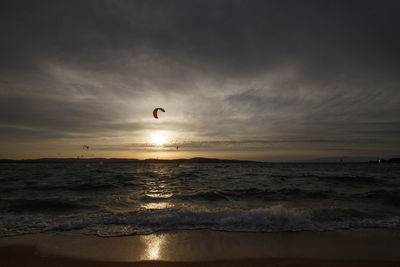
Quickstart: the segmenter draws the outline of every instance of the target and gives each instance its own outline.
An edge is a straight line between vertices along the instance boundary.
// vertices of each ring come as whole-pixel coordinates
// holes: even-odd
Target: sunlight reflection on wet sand
[[[141,240],[145,245],[145,252],[143,255],[143,260],[157,260],[161,258],[164,245],[165,245],[165,236],[163,235],[155,235],[157,236],[151,235],[147,235],[149,236],[141,236]]]
[[[361,259],[368,260],[400,260],[398,249],[400,242],[400,231],[376,230],[343,231],[327,232],[292,232],[270,233],[223,232],[204,230],[196,230],[186,231],[176,231],[162,232],[153,234],[106,238],[76,234],[42,234],[5,237],[0,239],[0,246],[31,245],[36,247],[38,255],[59,255],[81,259],[112,262],[111,261],[126,262],[151,260],[156,261],[213,261],[247,259],[296,258],[309,258],[351,260],[356,261]],[[379,266],[371,264],[370,266]]]

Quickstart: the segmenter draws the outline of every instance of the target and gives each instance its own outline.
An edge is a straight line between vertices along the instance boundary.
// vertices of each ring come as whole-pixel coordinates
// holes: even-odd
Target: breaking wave
[[[227,231],[272,232],[299,231],[329,231],[343,229],[372,228],[400,229],[400,217],[372,218],[361,212],[355,210],[331,209],[301,210],[276,205],[271,207],[246,210],[236,209],[230,209],[217,211],[199,210],[194,210],[179,208],[144,210],[130,213],[114,214],[98,217],[93,216],[71,217],[64,216],[56,219],[42,218],[35,216],[26,216],[6,215],[0,216],[0,236],[27,233],[77,230],[104,237],[145,234],[161,231],[187,229],[205,229]],[[27,220],[31,222],[29,227],[25,227]]]

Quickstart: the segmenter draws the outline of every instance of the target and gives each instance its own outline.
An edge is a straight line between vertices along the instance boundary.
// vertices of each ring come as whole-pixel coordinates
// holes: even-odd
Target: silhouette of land
[[[372,163],[400,163],[400,158],[392,158],[388,160],[380,160],[372,161]]]
[[[173,163],[177,164],[192,163],[260,163],[256,161],[236,160],[231,160],[212,158],[208,158],[196,157],[189,159],[147,159],[141,160],[137,159],[117,158],[51,158],[29,159],[18,160],[8,159],[0,159],[0,163]]]
[[[176,164],[195,163],[261,163],[260,161],[240,160],[222,159],[212,158],[194,157],[196,158],[184,159],[186,158],[176,159],[147,159],[141,160],[133,158],[50,158],[28,159],[15,160],[13,159],[0,159],[0,163],[172,163]],[[329,160],[332,158],[322,158],[314,160],[306,161],[295,161],[295,163],[400,163],[400,158],[381,159],[373,160],[366,160],[362,161],[356,160],[352,161],[350,158],[346,158],[346,160],[341,161],[336,158],[333,158],[337,160]]]

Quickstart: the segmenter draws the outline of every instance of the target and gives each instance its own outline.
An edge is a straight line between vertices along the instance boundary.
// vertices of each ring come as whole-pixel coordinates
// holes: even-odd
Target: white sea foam
[[[138,234],[145,234],[160,231],[183,229],[207,229],[229,231],[271,232],[294,231],[325,231],[341,229],[372,228],[400,229],[400,217],[394,217],[384,220],[380,219],[337,217],[337,211],[332,211],[336,216],[334,220],[328,220],[319,221],[313,220],[313,211],[308,211],[289,208],[279,205],[269,207],[246,210],[234,209],[229,209],[217,211],[201,210],[194,210],[179,208],[174,208],[158,210],[145,210],[137,212],[122,214],[110,214],[106,216],[94,217],[76,217],[49,218],[34,216],[26,216],[22,218],[16,215],[3,215],[0,219],[0,235],[3,236],[52,231],[52,232],[77,230],[105,237]]]

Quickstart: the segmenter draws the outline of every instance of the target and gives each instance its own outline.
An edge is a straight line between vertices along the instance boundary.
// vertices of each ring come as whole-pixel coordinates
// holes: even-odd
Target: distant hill
[[[338,162],[336,163],[345,162],[367,162],[376,160],[376,158],[372,157],[321,157],[323,158],[318,158],[307,161],[308,162],[312,162],[329,163],[333,163]]]
[[[400,163],[400,158],[392,158],[388,160],[380,160],[370,161],[370,163]]]
[[[400,163],[400,158],[392,158],[387,160],[383,159],[380,160],[380,162],[377,158],[371,157],[324,157],[326,158],[322,158],[314,159],[306,162],[325,163],[342,163],[340,162],[347,163],[352,163],[350,162],[357,163],[367,163],[365,162],[372,163]]]
[[[110,159],[102,158],[89,158],[85,159],[81,158],[52,158],[30,159],[18,160],[4,159],[0,159],[0,163],[177,163],[181,164],[186,163],[257,163],[256,161],[234,160],[230,160],[211,158],[206,158],[196,157],[189,159],[173,159],[169,160],[165,159],[148,159],[142,160],[136,159],[114,158],[108,158]]]

